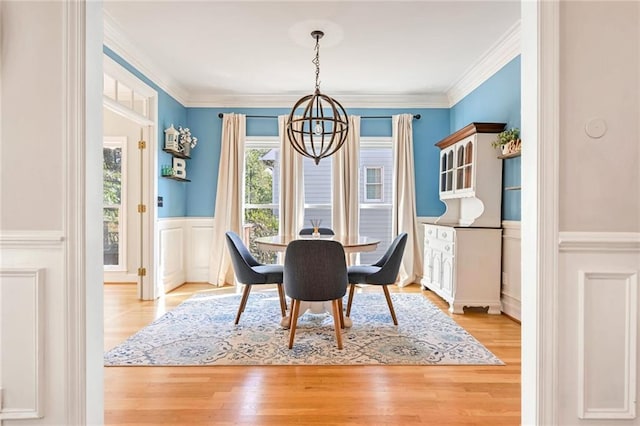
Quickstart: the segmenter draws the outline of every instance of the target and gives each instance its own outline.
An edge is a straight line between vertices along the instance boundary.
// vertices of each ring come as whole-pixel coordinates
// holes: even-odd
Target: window
[[[392,142],[390,137],[367,138],[362,137],[360,147],[360,167],[362,171],[360,187],[360,220],[359,231],[361,235],[381,239],[376,251],[372,252],[360,253],[360,263],[374,263],[384,252],[391,241],[392,207],[391,201],[392,197],[393,161]]]
[[[383,167],[368,167],[364,166],[364,183],[365,187],[364,196],[364,202],[383,202],[383,183],[382,179],[383,173]]]
[[[279,186],[280,166],[280,153],[278,137],[248,137],[245,146],[244,220],[245,224],[244,240],[258,260],[265,262],[276,262],[276,254],[260,251],[254,241],[258,237],[278,234],[279,228],[279,210],[280,190]],[[393,158],[391,137],[381,138],[361,138],[360,169],[364,171],[360,179],[359,197],[360,207],[360,234],[382,240],[375,252],[361,253],[360,258],[363,263],[374,263],[384,252],[391,242]],[[310,219],[320,219],[323,227],[332,227],[332,157],[324,158],[317,166],[312,160],[305,157],[303,162],[305,206],[303,227],[310,226]]]
[[[278,138],[247,138],[245,147],[244,186],[244,235],[240,235],[258,261],[266,263],[272,263],[276,261],[276,253],[266,252],[258,249],[255,239],[262,236],[277,235],[279,228],[279,186],[280,152]]]
[[[126,137],[115,137],[111,138],[105,138],[103,146],[103,262],[105,270],[117,271],[126,270],[125,241],[126,220],[125,207],[126,201],[124,181],[126,170]]]
[[[311,227],[311,220],[320,220],[320,226],[330,228],[332,228],[332,157],[323,158],[317,166],[311,158],[303,157],[303,163],[304,185],[304,197],[305,201],[303,227]]]

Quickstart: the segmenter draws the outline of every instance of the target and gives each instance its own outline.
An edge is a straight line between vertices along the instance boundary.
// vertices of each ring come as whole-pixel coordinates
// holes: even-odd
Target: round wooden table
[[[325,235],[318,236],[280,235],[275,236],[261,237],[256,238],[256,243],[262,250],[284,252],[287,246],[291,241],[299,239],[312,240],[324,240],[339,241],[343,246],[346,254],[353,253],[375,251],[381,240],[364,236],[343,236],[337,235],[333,236]],[[330,302],[314,302],[302,301],[300,306],[299,317],[308,311],[317,314],[326,312],[332,315],[332,307]],[[282,327],[289,328],[291,319],[290,316],[285,316],[280,323]],[[352,322],[349,317],[344,317],[344,323],[345,327],[352,327]]]
[[[340,242],[343,246],[346,253],[366,252],[375,251],[381,240],[364,236],[344,236],[334,235],[336,236],[323,235],[315,237],[311,236],[287,235],[277,235],[275,236],[259,237],[255,240],[259,247],[268,251],[273,251],[284,252],[287,246],[291,241],[299,239],[312,240],[330,240]]]

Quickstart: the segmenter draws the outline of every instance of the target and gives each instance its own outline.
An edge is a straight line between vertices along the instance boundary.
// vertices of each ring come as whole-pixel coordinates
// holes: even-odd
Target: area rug
[[[355,295],[350,317],[354,325],[343,332],[343,350],[337,349],[332,317],[326,313],[320,314],[306,313],[299,319],[293,349],[288,349],[289,331],[278,325],[281,318],[277,292],[252,292],[238,325],[233,325],[241,295],[214,296],[208,295],[195,295],[105,354],[105,366],[193,366],[216,365],[505,365],[500,360],[454,321],[421,294],[391,294],[399,325],[394,327],[383,293],[365,293]]]

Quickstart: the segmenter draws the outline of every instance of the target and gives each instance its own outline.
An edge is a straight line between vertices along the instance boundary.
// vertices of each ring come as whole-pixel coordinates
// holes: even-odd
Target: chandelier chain
[[[320,69],[319,50],[319,38],[320,37],[316,36],[315,53],[315,57],[312,61],[316,68],[315,73],[315,89],[319,91],[319,85],[320,87],[319,78]]]

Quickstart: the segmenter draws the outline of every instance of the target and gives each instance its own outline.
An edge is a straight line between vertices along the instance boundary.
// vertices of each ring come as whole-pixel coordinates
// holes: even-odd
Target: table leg
[[[308,311],[315,314],[328,313],[333,316],[333,309],[331,301],[318,302],[300,301],[300,307],[298,313],[298,317],[301,316]],[[280,324],[283,328],[289,328],[290,326],[291,316],[290,318],[291,312],[289,314],[281,319]],[[352,320],[348,317],[344,316],[344,324],[345,328],[350,328],[352,325]]]

